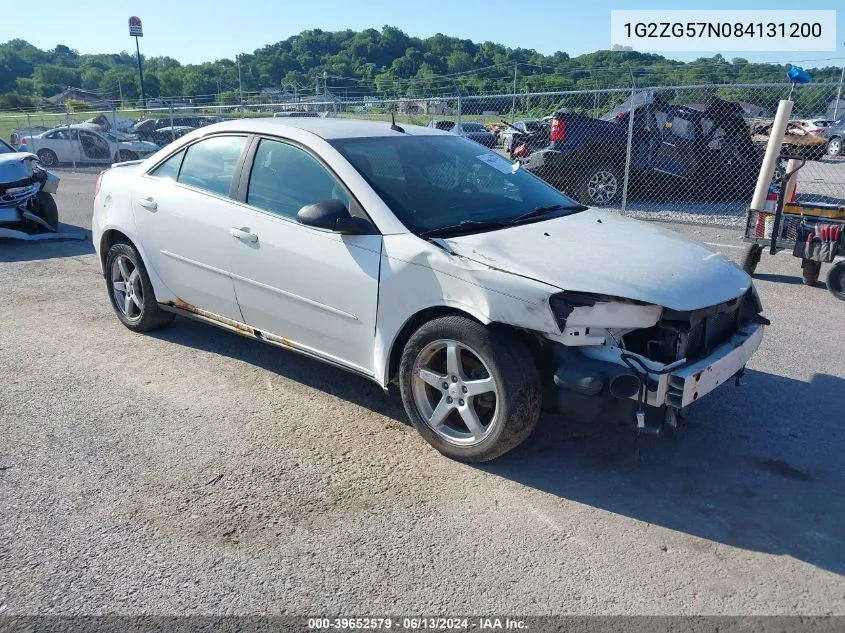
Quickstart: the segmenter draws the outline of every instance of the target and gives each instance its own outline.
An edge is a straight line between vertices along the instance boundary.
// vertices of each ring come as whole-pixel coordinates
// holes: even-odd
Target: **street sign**
[[[143,36],[142,23],[141,19],[136,16],[129,17],[129,32],[130,36],[141,37]]]

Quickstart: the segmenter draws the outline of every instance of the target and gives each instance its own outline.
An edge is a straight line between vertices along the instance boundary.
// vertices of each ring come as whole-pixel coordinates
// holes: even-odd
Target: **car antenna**
[[[401,127],[397,125],[396,124],[395,119],[395,115],[394,110],[391,110],[391,121],[392,123],[390,127],[391,130],[402,133],[405,133],[405,130]]]

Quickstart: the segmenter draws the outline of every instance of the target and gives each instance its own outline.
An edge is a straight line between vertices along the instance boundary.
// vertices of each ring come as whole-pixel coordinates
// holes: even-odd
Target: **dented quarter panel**
[[[375,379],[385,385],[389,382],[388,367],[391,348],[402,327],[417,313],[430,307],[449,307],[463,312],[486,324],[500,322],[534,331],[554,333],[559,330],[548,304],[548,297],[558,289],[544,283],[516,276],[464,257],[449,254],[442,249],[412,234],[385,235],[380,278],[380,288],[374,356]]]
[[[131,203],[131,193],[134,183],[133,177],[136,167],[128,165],[106,170],[102,175],[101,187],[94,200],[92,223],[92,239],[94,248],[98,255],[97,259],[103,273],[105,253],[101,251],[102,236],[109,230],[115,230],[127,236],[137,248],[144,262],[158,301],[163,303],[175,301],[177,297],[164,283],[150,262],[144,243],[139,237]]]
[[[567,290],[601,294],[632,299],[677,310],[692,310],[718,304],[743,294],[751,284],[751,278],[728,258],[695,241],[653,225],[595,209],[542,222],[520,225],[507,229],[452,238],[448,241],[458,253],[484,263]]]

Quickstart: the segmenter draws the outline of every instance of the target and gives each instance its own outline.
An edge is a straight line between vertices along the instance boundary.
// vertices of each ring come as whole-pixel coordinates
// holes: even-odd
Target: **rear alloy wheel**
[[[404,350],[400,365],[400,389],[405,408],[416,429],[429,443],[446,456],[465,462],[481,462],[493,459],[516,447],[531,434],[539,418],[541,395],[537,370],[526,346],[513,332],[503,329],[486,327],[475,321],[459,316],[448,316],[426,323],[409,340]]]
[[[587,206],[606,206],[618,203],[621,199],[622,191],[622,179],[619,170],[611,165],[601,165],[595,168],[585,170],[577,191],[578,200]]]
[[[121,242],[113,245],[108,252],[106,260],[106,281],[111,303],[120,321],[132,331],[143,332],[158,328],[171,322],[175,315],[161,309],[156,300],[152,286],[142,260],[136,249],[130,244]]]
[[[839,156],[842,152],[842,139],[839,137],[835,137],[830,139],[827,146],[826,151],[827,155],[832,156]]]

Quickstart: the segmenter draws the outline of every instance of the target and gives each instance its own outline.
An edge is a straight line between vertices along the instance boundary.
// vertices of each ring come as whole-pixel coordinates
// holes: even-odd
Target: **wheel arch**
[[[422,309],[409,316],[397,332],[390,345],[386,358],[386,366],[383,375],[384,386],[396,380],[403,349],[410,338],[423,324],[438,318],[452,315],[465,317],[484,325],[490,324],[490,320],[479,314],[474,314],[469,311],[454,306],[440,305]]]
[[[103,230],[100,237],[98,254],[102,273],[107,275],[106,260],[109,250],[115,243],[127,243],[137,251],[141,259],[159,302],[165,302],[176,297],[169,289],[151,265],[149,259],[140,244],[135,241],[125,232],[119,228],[109,227]]]

